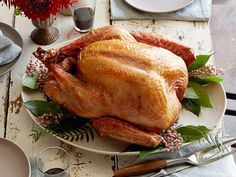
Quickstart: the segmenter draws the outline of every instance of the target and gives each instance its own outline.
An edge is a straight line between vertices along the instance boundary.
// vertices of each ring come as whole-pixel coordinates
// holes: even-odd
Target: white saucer
[[[31,175],[31,170],[29,161],[26,155],[25,154],[17,145],[10,141],[3,138],[0,138],[0,176],[5,177],[30,177]]]

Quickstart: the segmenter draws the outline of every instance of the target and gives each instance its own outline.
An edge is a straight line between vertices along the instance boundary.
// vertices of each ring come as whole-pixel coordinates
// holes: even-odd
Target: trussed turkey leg
[[[153,133],[149,133],[145,132],[126,122],[116,119],[109,117],[102,117],[104,118],[99,118],[91,120],[93,127],[98,131],[101,136],[106,136],[123,141],[133,144],[138,144],[142,146],[154,148],[162,142],[163,138],[159,135]]]
[[[58,63],[62,61],[62,57],[60,60],[58,56],[59,55],[56,49],[54,49],[44,50],[43,48],[39,47],[38,47],[36,51],[33,52],[33,55],[38,59],[44,63],[48,68],[49,64],[54,63]]]
[[[50,72],[51,68],[51,64],[55,64],[59,63],[63,69],[67,72],[71,72],[73,67],[76,63],[76,59],[72,57],[68,57],[64,58],[61,57],[56,50],[57,49],[49,49],[48,51],[43,49],[40,47],[38,47],[36,51],[32,54],[38,59],[45,64],[45,65],[49,70]]]
[[[165,38],[164,36],[158,34],[141,32],[133,32],[135,31],[131,32],[131,35],[139,42],[145,43],[154,46],[164,48],[172,52],[183,59],[185,62],[188,67],[195,59],[195,56],[192,48],[189,47],[183,44],[177,42],[173,40]]]

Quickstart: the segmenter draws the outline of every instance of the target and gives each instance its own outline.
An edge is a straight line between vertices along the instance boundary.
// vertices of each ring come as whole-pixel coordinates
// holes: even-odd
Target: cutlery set
[[[210,163],[214,162],[230,155],[236,152],[236,138],[232,138],[224,140],[223,140],[220,146],[210,144],[206,143],[202,144],[201,143],[194,145],[189,144],[181,149],[179,153],[178,151],[175,156],[181,156],[182,154],[182,157],[171,159],[163,159],[156,157],[155,158],[155,154],[151,156],[151,160],[145,161],[139,160],[139,162],[134,165],[114,170],[114,176],[117,177],[123,177],[136,175],[140,175],[153,172],[157,172],[162,169],[169,167],[177,167],[167,173],[169,174],[194,166],[206,165]],[[155,175],[155,174],[150,177],[154,177],[166,175],[168,174],[159,174]],[[187,150],[191,148],[191,149],[188,153]],[[153,160],[156,158],[158,158],[159,159]]]

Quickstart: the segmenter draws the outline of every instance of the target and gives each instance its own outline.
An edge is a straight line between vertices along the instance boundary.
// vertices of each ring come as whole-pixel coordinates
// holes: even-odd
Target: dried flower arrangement
[[[67,8],[75,2],[78,0],[0,0],[0,2],[1,2],[5,3],[9,8],[14,6],[15,10],[15,15],[20,15],[20,14],[24,15],[30,19],[31,19],[33,24],[36,28],[31,34],[31,37],[34,42],[41,45],[45,45],[50,44],[56,41],[59,36],[59,31],[53,25],[54,17],[61,9],[66,8]]]

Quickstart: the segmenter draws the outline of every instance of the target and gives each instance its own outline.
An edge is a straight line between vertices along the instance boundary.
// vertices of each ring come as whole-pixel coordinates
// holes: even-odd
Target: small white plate
[[[2,138],[0,138],[0,176],[5,177],[30,177],[31,175],[31,170],[29,161],[26,155],[25,154],[17,145],[10,141],[6,139]]]
[[[178,10],[187,6],[193,2],[193,0],[125,0],[128,4],[137,9],[142,11],[154,13],[159,13],[170,12]]]
[[[1,76],[8,72],[16,63],[19,59],[21,55],[23,52],[23,40],[19,33],[13,28],[10,26],[4,23],[0,22],[0,29],[3,34],[10,39],[16,44],[20,46],[22,49],[22,51],[20,55],[13,61],[5,65],[1,66],[0,67],[0,76]]]

